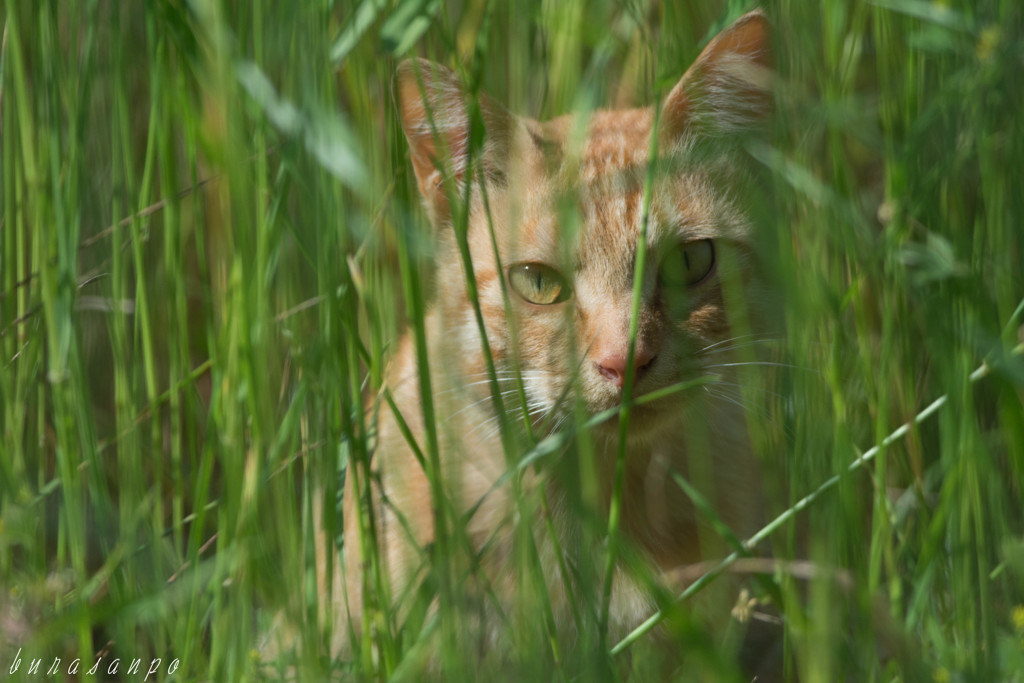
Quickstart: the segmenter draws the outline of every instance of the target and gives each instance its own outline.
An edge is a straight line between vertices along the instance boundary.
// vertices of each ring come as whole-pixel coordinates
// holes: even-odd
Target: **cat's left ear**
[[[717,35],[706,47],[665,99],[662,107],[661,130],[664,137],[677,139],[695,134],[717,137],[749,130],[771,112],[772,100],[770,89],[771,71],[773,63],[770,40],[771,27],[765,15],[758,9],[741,17]]]
[[[444,66],[422,59],[409,59],[399,65],[395,81],[395,91],[402,126],[410,147],[410,154],[419,189],[436,224],[450,216],[445,183],[454,183],[447,189],[459,191],[471,180],[470,158],[473,153],[477,154],[475,162],[487,180],[501,182],[504,178],[515,117],[484,93],[472,95],[466,91],[456,74]],[[476,111],[480,116],[475,125],[470,125]],[[482,136],[477,140],[471,139],[475,135]]]

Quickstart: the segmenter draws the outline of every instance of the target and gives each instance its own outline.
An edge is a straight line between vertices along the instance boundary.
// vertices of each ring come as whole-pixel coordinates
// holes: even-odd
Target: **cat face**
[[[761,13],[751,13],[715,38],[659,108],[593,112],[584,123],[570,115],[543,123],[511,115],[485,95],[476,100],[485,130],[482,144],[471,152],[472,109],[454,74],[428,62],[404,62],[397,80],[403,122],[419,186],[439,239],[439,306],[462,377],[481,377],[484,369],[478,325],[467,290],[457,236],[463,225],[486,335],[505,388],[511,388],[516,367],[522,375],[530,416],[554,425],[569,416],[578,400],[590,416],[619,406],[630,387],[634,398],[662,391],[708,373],[723,360],[715,352],[732,337],[726,290],[757,289],[749,220],[736,197],[747,176],[731,150],[731,138],[755,125],[768,106],[763,77],[768,62],[767,25]],[[694,392],[678,392],[631,409],[630,440],[655,439],[678,419],[680,408]],[[618,429],[614,417],[596,427],[611,434]],[[574,130],[583,125],[587,133],[574,145]],[[635,334],[630,335],[636,290]]]

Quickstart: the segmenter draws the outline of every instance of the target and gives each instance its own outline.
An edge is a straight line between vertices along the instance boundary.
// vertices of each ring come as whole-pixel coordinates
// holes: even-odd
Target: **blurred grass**
[[[405,55],[418,54],[452,66],[518,113],[547,117],[587,106],[645,104],[677,80],[705,40],[746,8],[745,3],[571,0],[506,3],[378,0],[288,3],[199,0],[6,2],[2,10],[0,273],[0,578],[0,666],[22,659],[103,661],[179,657],[181,680],[240,680],[257,676],[256,635],[281,608],[301,627],[300,676],[321,681],[327,668],[382,680],[395,673],[418,678],[416,636],[389,616],[375,637],[382,656],[334,665],[320,656],[330,634],[317,628],[313,546],[317,486],[333,501],[340,466],[369,456],[373,417],[364,410],[403,327],[419,322],[430,296],[431,246],[389,94],[394,65]],[[818,499],[805,516],[814,563],[848,570],[852,587],[840,591],[826,573],[809,584],[778,571],[791,665],[803,680],[1021,680],[1024,663],[1024,409],[1024,361],[1009,351],[1022,342],[1024,180],[1015,166],[1024,155],[1024,11],[1015,0],[774,2],[763,4],[776,27],[780,77],[776,134],[753,155],[773,172],[775,201],[764,246],[784,302],[788,357],[800,367],[764,425],[766,468],[780,474],[773,501],[778,514],[943,394],[948,405]],[[552,678],[618,676],[537,631],[513,645],[525,672]],[[712,651],[717,645],[679,627],[680,648]],[[773,540],[780,558],[795,550],[791,524]],[[449,672],[472,672],[472,661],[450,661]],[[991,372],[974,384],[968,376],[985,361]],[[457,659],[457,644],[448,640],[445,659]]]

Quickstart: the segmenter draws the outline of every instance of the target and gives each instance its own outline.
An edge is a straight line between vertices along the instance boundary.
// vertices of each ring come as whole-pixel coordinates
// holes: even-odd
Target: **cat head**
[[[396,96],[418,186],[439,241],[437,302],[446,326],[446,341],[462,365],[454,371],[464,377],[484,373],[479,328],[468,292],[459,243],[464,234],[487,338],[499,372],[522,371],[529,407],[539,416],[556,416],[571,411],[574,396],[592,415],[619,405],[631,381],[634,397],[661,390],[707,373],[723,359],[710,353],[734,336],[726,301],[758,289],[749,217],[738,198],[751,164],[738,153],[735,141],[757,128],[771,107],[767,81],[771,59],[768,22],[760,11],[745,15],[717,36],[657,107],[592,112],[584,122],[571,115],[541,122],[513,115],[484,93],[468,93],[454,73],[425,59],[402,62],[396,78]],[[630,438],[650,438],[677,415],[682,393],[635,409]],[[644,264],[632,333],[634,293],[641,250]]]

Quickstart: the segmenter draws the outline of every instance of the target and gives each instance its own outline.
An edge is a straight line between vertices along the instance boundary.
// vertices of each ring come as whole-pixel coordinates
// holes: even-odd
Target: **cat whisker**
[[[705,386],[711,396],[720,400],[730,403],[739,407],[746,412],[768,423],[773,422],[769,412],[762,407],[752,406],[746,403],[740,395],[738,391],[726,389],[724,384],[720,385],[712,385]],[[782,398],[780,394],[773,394],[777,397]],[[714,387],[724,387],[717,389]]]
[[[527,401],[525,411],[514,408],[507,411],[504,416],[516,423],[523,423],[528,417],[532,418],[548,412],[547,402],[537,399]],[[501,429],[500,420],[502,416],[496,414],[488,417],[467,433],[472,435],[484,427],[489,429],[483,436],[483,440],[490,440],[499,434]],[[474,404],[479,404],[480,400]]]
[[[729,352],[760,345],[770,345],[781,344],[782,340],[777,338],[767,338],[763,339],[758,339],[750,340],[726,346],[718,347],[709,351],[703,351],[697,354],[706,357]]]
[[[713,355],[717,353],[757,344],[763,344],[767,345],[778,344],[780,349],[787,339],[783,336],[750,334],[723,340],[703,347],[695,352],[695,355],[706,356]],[[825,346],[820,342],[811,342],[803,342],[808,346],[819,348]],[[722,346],[731,342],[740,340],[746,340],[739,343],[727,346]]]
[[[777,398],[784,399],[783,395],[752,383],[743,384],[728,382],[716,381],[711,384],[711,386],[733,387],[740,389],[754,390]]]
[[[488,430],[483,436],[484,440],[489,440],[499,433],[500,433],[500,415],[492,415],[485,419],[468,432],[467,433],[467,437],[476,433],[480,430],[486,427]]]
[[[765,366],[780,367],[811,372],[817,374],[821,374],[820,372],[811,368],[804,366],[800,366],[787,363],[771,361],[745,361],[741,362],[725,363],[706,365],[702,368],[708,370],[718,368],[745,366]]]
[[[557,417],[548,430],[549,433],[557,433],[562,427],[567,420],[568,416],[564,414],[558,417]]]
[[[471,382],[436,393],[435,395],[443,395],[461,391],[469,387],[484,385],[489,385],[492,381],[489,377],[488,379]],[[500,383],[505,383],[515,381],[519,378],[513,377],[496,377],[493,381]]]
[[[501,426],[499,420],[499,416],[495,415],[487,419],[479,426],[483,426],[494,423],[489,430],[483,436],[484,441],[488,441],[497,436],[500,432]],[[546,411],[544,406],[538,406],[525,413],[517,410],[513,416],[515,423],[519,424],[524,423],[527,417],[532,417],[536,415],[542,414]]]
[[[493,396],[489,394],[487,396],[472,402],[464,406],[450,415],[447,419],[450,420],[468,410],[480,405],[485,404],[493,400]],[[518,389],[511,389],[500,392],[498,395],[502,400],[515,395],[518,393]]]
[[[499,371],[495,373],[494,381],[501,383],[517,381],[521,379],[524,383],[528,381],[541,379],[550,375],[549,371],[537,370],[532,370],[519,373],[512,371]],[[490,384],[492,380],[489,373],[476,373],[465,377],[468,380],[483,377],[484,379],[468,382],[459,386],[435,392],[434,396],[441,396],[463,390],[468,387]]]
[[[720,346],[734,342],[738,342],[742,340],[748,340],[753,338],[768,339],[776,339],[774,336],[757,333],[750,333],[748,334],[740,335],[724,339],[705,346],[698,350],[697,353],[700,354]]]
[[[579,361],[572,370],[562,390],[551,406],[550,411],[553,414],[561,408],[564,402],[570,397],[573,387],[579,379],[581,370],[588,354],[596,340],[592,340],[588,345],[584,352],[580,357]]]
[[[551,374],[549,371],[536,369],[518,371],[511,369],[496,369],[494,373],[496,377],[503,378],[515,378],[521,376],[524,378],[535,376],[541,376]],[[470,380],[479,379],[490,379],[491,373],[484,371],[460,376],[460,379]]]
[[[742,399],[724,390],[716,390],[712,388],[715,385],[705,385],[704,388],[708,395],[712,397],[738,407],[742,410],[759,416],[765,418],[766,416],[762,412],[751,407],[744,403]]]

